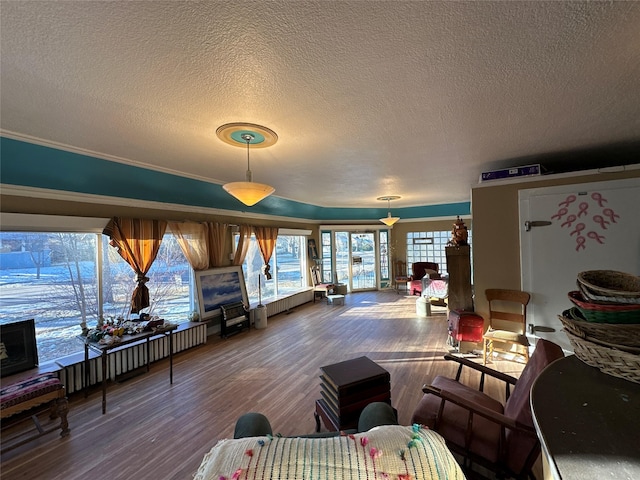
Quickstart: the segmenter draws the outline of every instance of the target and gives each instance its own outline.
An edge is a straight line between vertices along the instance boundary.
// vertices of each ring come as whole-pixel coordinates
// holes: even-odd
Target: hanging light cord
[[[247,165],[246,180],[249,182],[253,181],[252,180],[252,174],[250,168],[250,143],[254,138],[254,136],[250,134],[247,133],[242,135],[242,138],[246,141],[247,145]]]

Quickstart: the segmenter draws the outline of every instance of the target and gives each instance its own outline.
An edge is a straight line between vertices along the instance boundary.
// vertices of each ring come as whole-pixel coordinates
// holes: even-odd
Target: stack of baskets
[[[592,270],[581,272],[577,278],[578,290],[569,292],[569,298],[575,306],[559,316],[577,357],[586,363],[599,369],[604,373],[640,383],[640,277],[626,273],[608,270]]]

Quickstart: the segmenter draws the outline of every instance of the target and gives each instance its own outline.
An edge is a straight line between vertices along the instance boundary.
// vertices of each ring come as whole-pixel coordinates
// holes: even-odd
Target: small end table
[[[173,337],[172,333],[177,329],[177,324],[173,326],[149,332],[144,332],[137,334],[122,336],[119,342],[111,344],[101,344],[98,342],[89,341],[87,337],[80,335],[77,337],[84,343],[84,373],[83,377],[84,381],[83,386],[85,390],[85,399],[88,395],[87,389],[90,382],[89,354],[89,350],[99,353],[101,358],[102,382],[102,414],[106,414],[106,404],[107,358],[108,352],[139,342],[146,341],[146,370],[149,371],[150,367],[150,338],[162,335],[168,336],[169,346],[170,372],[170,383],[173,384]]]
[[[314,415],[316,422],[316,432],[321,430],[321,419],[328,430],[335,431],[356,428],[361,411],[371,402],[385,402],[391,404],[390,389],[390,376],[389,372],[365,356],[321,367],[321,398],[316,401]]]

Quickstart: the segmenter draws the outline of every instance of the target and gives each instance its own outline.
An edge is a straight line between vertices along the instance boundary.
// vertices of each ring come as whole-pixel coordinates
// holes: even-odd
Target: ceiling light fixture
[[[216,132],[217,136],[224,142],[234,146],[244,146],[246,143],[247,155],[247,162],[246,181],[240,182],[233,182],[222,185],[224,190],[247,206],[253,206],[274,192],[275,188],[265,184],[257,183],[252,181],[252,173],[250,167],[250,147],[263,148],[273,145],[277,140],[277,135],[271,130],[265,127],[253,124],[239,123],[231,123],[219,127]]]
[[[391,226],[397,222],[400,218],[391,216],[390,207],[390,200],[396,200],[402,197],[398,196],[384,196],[382,197],[378,197],[377,200],[384,201],[388,202],[388,216],[380,219],[379,220],[387,226]]]

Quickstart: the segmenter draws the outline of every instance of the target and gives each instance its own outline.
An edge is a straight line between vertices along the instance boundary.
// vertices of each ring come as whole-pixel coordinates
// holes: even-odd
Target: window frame
[[[117,316],[112,311],[105,312],[104,281],[104,254],[113,255],[114,251],[108,252],[108,239],[101,233],[109,220],[108,218],[84,217],[73,217],[54,215],[36,215],[3,213],[0,232],[5,233],[27,234],[31,233],[44,235],[61,234],[95,235],[94,250],[95,256],[92,267],[94,278],[88,279],[90,283],[95,282],[95,290],[91,292],[91,298],[96,297],[90,301],[96,304],[93,308],[83,304],[84,312],[81,307],[77,312],[72,308],[69,319],[76,323],[57,327],[61,329],[69,329],[77,325],[77,335],[82,334],[82,327],[85,322],[87,328],[95,327],[99,318],[106,319],[110,316]],[[185,264],[180,263],[177,268],[181,270],[186,266],[189,275],[188,296],[188,308],[184,308],[184,302],[179,302],[186,314],[181,311],[169,319],[174,323],[183,323],[190,321],[191,313],[196,311],[195,286],[193,270],[180,250],[179,254],[183,256]],[[40,363],[48,363],[72,354],[76,354],[82,351],[82,344],[77,341],[77,348],[70,354],[68,344],[57,353],[42,356],[44,360]],[[46,351],[51,351],[50,344],[63,338],[65,342],[75,338],[66,335],[57,337],[49,333],[44,341],[37,333],[38,327],[36,318],[36,338],[40,344],[48,344]],[[128,277],[133,278],[133,272],[130,266],[123,267],[119,262],[127,263],[116,254],[120,269],[125,270]],[[10,322],[22,319],[8,311],[2,314],[16,319],[7,320]],[[125,299],[121,311],[130,312]],[[175,238],[168,227],[165,236]],[[135,285],[132,279],[130,287],[131,292],[126,292],[129,297]],[[154,286],[151,282],[149,285],[151,296],[154,292]],[[157,265],[155,261],[150,271]],[[55,288],[55,284],[51,284],[49,288]],[[176,302],[168,302],[175,306]]]

